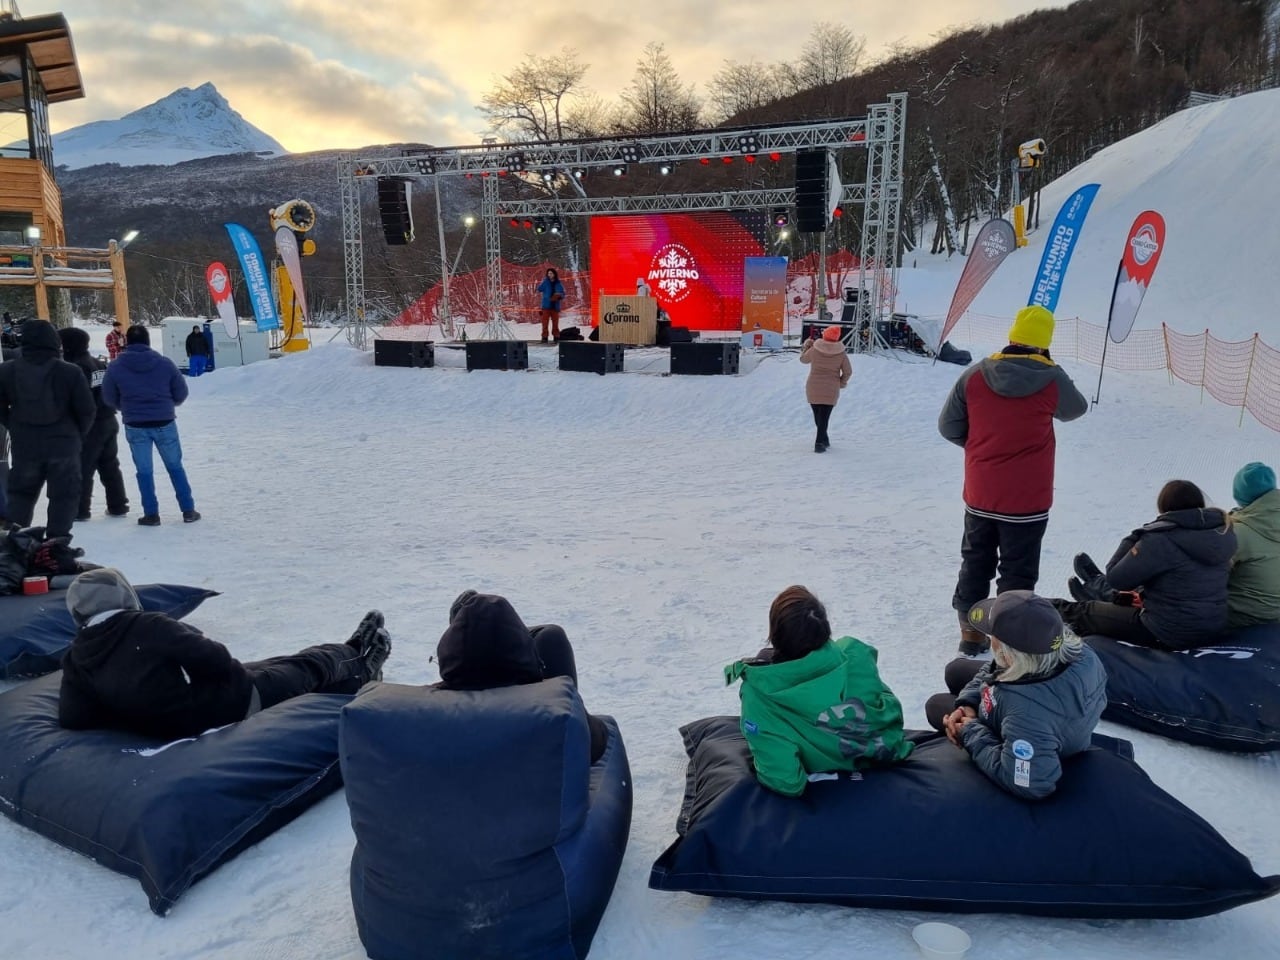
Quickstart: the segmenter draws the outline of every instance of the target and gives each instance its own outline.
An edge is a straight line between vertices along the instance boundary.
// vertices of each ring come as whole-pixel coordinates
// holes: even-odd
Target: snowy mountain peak
[[[249,123],[235,110],[210,81],[195,88],[184,87],[153,103],[112,121],[98,121],[73,128],[53,137],[56,164],[76,168],[105,163],[118,163],[122,165],[167,164],[217,155],[249,152],[276,155],[287,152],[278,142]]]

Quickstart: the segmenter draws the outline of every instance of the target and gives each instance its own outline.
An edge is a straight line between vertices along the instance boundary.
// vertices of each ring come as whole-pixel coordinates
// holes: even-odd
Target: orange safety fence
[[[1135,329],[1124,342],[1106,344],[1105,367],[1118,370],[1166,370],[1172,377],[1199,388],[1223,404],[1246,410],[1260,423],[1280,432],[1280,351],[1256,335],[1244,341],[1226,341],[1213,336],[1209,330],[1196,334],[1182,334],[1163,324],[1159,329]],[[1096,364],[1102,363],[1106,327],[1073,318],[1060,318],[1057,323],[1051,349],[1055,356]],[[967,313],[951,333],[960,342],[1004,344],[1012,318]]]

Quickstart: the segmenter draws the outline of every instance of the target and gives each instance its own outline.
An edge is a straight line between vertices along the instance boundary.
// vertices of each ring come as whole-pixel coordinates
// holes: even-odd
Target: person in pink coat
[[[845,346],[841,339],[842,329],[839,325],[831,325],[824,329],[821,340],[807,339],[803,342],[800,355],[800,363],[811,365],[806,385],[806,397],[812,409],[817,431],[814,448],[816,453],[825,452],[830,445],[827,430],[832,411],[851,376],[852,370]]]

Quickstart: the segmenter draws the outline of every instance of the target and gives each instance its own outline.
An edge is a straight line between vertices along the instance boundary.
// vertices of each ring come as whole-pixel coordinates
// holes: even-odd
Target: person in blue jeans
[[[209,344],[203,331],[199,325],[195,325],[186,339],[185,347],[189,360],[189,372],[192,377],[200,376],[207,370],[209,358]]]
[[[143,509],[139,525],[156,526],[161,522],[154,478],[153,448],[157,451],[172,483],[184,522],[191,523],[200,519],[187,476],[182,464],[182,452],[174,410],[189,396],[186,381],[174,363],[150,347],[149,332],[145,326],[135,325],[128,328],[125,349],[109,364],[102,385],[103,402],[121,412],[127,440],[134,463]]]

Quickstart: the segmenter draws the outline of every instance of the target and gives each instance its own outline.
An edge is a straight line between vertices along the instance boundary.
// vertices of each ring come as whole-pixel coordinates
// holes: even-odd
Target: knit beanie
[[[825,340],[834,342],[840,340],[843,332],[842,328],[838,325],[830,325],[823,330],[822,337]]]
[[[1241,507],[1249,505],[1261,496],[1276,488],[1276,475],[1272,468],[1260,462],[1251,462],[1243,467],[1236,473],[1233,483],[1233,497]]]
[[[114,568],[104,567],[86,571],[75,578],[67,590],[66,601],[70,613],[78,628],[83,628],[95,615],[114,610],[141,611],[141,604],[133,588],[121,572]]]
[[[1055,323],[1053,315],[1050,311],[1040,305],[1029,305],[1018,311],[1008,334],[1009,342],[1047,350],[1051,344]]]

